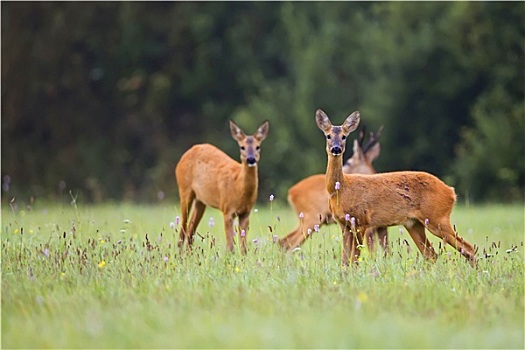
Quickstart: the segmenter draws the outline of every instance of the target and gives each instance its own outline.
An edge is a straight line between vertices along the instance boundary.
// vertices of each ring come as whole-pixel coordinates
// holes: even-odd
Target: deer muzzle
[[[333,156],[340,156],[342,153],[342,148],[339,146],[334,146],[330,148],[330,152],[331,152]]]

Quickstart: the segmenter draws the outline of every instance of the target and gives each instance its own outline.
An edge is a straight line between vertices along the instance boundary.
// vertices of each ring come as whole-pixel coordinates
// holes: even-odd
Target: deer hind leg
[[[416,220],[411,220],[403,225],[406,228],[422,255],[428,260],[435,262],[437,258],[437,255],[434,250],[432,246],[425,233],[425,229],[424,225],[420,222]]]
[[[427,228],[435,235],[440,238],[445,242],[451,245],[457,250],[474,266],[476,262],[475,251],[474,247],[455,232],[450,222],[449,218],[445,218],[438,221],[428,221]]]
[[[284,248],[290,251],[303,244],[305,240],[312,236],[314,229],[315,224],[320,226],[326,221],[326,216],[320,215],[316,218],[306,214],[303,219],[299,226],[286,236],[279,240],[279,244]],[[310,235],[308,235],[308,231],[310,228]]]
[[[194,200],[192,210],[192,216],[189,222],[188,229],[184,232],[186,232],[186,237],[188,245],[188,250],[190,250],[194,240],[194,235],[198,225],[201,220],[207,206],[202,202],[198,200]]]
[[[195,194],[192,190],[185,191],[179,186],[179,192],[181,208],[181,230],[179,236],[179,240],[178,245],[179,249],[182,249],[187,236],[186,232],[188,231],[188,219],[193,202],[195,199]]]

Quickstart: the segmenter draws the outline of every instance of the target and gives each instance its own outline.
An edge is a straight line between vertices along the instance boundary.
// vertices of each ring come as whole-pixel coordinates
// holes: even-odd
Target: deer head
[[[247,136],[234,122],[230,120],[230,129],[233,139],[237,141],[240,149],[240,154],[241,162],[249,167],[255,167],[260,157],[260,145],[267,135],[269,130],[269,122],[267,121],[264,122],[253,135]]]
[[[348,135],[357,128],[360,120],[360,113],[357,111],[353,112],[344,122],[341,126],[333,126],[329,118],[322,110],[318,109],[316,112],[316,122],[319,129],[324,132],[326,139],[326,150],[328,154],[333,156],[338,157],[344,154]]]

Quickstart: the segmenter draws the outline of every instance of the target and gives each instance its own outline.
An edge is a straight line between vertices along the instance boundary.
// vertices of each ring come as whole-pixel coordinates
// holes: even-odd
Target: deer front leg
[[[233,223],[234,219],[233,215],[224,213],[223,215],[226,239],[226,247],[228,251],[233,252],[234,248],[234,243],[233,238],[234,234]]]
[[[241,231],[242,233],[244,230],[244,235],[240,233],[240,237],[239,239],[241,251],[245,255],[247,251],[247,240],[246,236],[248,232],[249,224],[249,217],[250,213],[249,212],[238,216],[240,217],[239,218],[239,223]]]

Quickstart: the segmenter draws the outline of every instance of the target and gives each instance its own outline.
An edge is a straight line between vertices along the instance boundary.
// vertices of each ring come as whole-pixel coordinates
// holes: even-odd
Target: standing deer
[[[294,249],[302,244],[317,229],[324,224],[334,222],[329,207],[329,197],[326,189],[325,174],[316,174],[308,177],[300,181],[290,188],[288,192],[288,201],[298,216],[300,216],[301,221],[297,227],[285,237],[279,240],[280,245],[289,251]],[[380,146],[379,142],[382,131],[382,126],[375,135],[371,132],[368,142],[364,145],[365,132],[362,130],[358,139],[354,140],[353,151],[352,157],[348,159],[346,163],[343,167],[343,172],[349,174],[357,173],[360,174],[375,174],[376,172],[371,163],[378,157],[380,150]],[[386,227],[379,227],[376,229],[370,227],[365,234],[366,240],[369,251],[373,252],[375,239],[377,239],[386,253],[388,249],[387,231]]]
[[[176,167],[175,174],[180,196],[182,224],[178,245],[181,250],[186,239],[190,250],[193,243],[193,236],[207,205],[218,209],[223,213],[227,249],[233,252],[234,244],[233,240],[234,232],[233,223],[236,216],[241,230],[240,239],[241,252],[246,253],[246,234],[248,230],[250,213],[256,201],[258,192],[258,175],[257,166],[260,156],[260,145],[267,135],[269,130],[269,122],[265,121],[258,129],[255,134],[248,136],[232,121],[230,121],[230,129],[232,137],[239,143],[241,163],[235,161],[213,145],[207,144],[195,145],[183,154]],[[188,224],[190,209],[192,213],[191,219]]]
[[[436,177],[426,172],[408,171],[384,173],[372,175],[344,174],[342,160],[348,135],[357,128],[361,117],[358,111],[351,114],[341,126],[333,126],[329,117],[320,108],[316,112],[316,124],[325,135],[328,160],[326,174],[326,189],[329,195],[329,204],[332,214],[343,230],[343,241],[342,264],[347,265],[358,260],[360,253],[358,247],[362,243],[365,230],[371,227],[402,225],[406,228],[423,256],[433,262],[438,258],[425,233],[425,228],[459,251],[473,266],[476,261],[474,247],[455,232],[450,222],[450,217],[456,198],[454,190]]]

